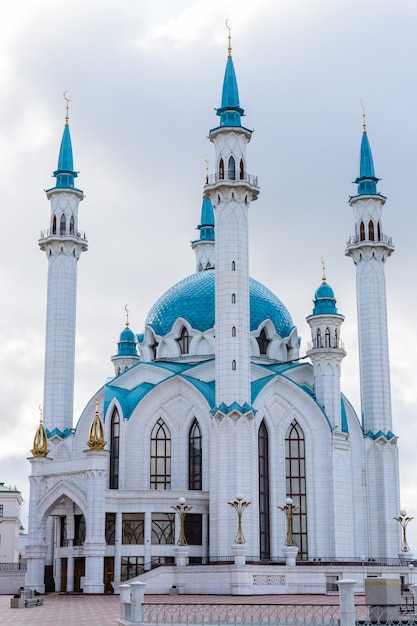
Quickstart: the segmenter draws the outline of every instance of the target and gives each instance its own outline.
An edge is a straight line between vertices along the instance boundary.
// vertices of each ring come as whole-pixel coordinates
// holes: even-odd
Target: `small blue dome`
[[[156,334],[163,336],[170,332],[175,321],[181,317],[189,322],[191,327],[202,332],[214,327],[215,319],[215,269],[209,269],[189,276],[172,287],[153,305],[146,319],[146,325],[151,326]],[[264,320],[270,319],[281,337],[288,337],[294,325],[292,319],[288,311],[281,301],[268,289],[250,277],[250,331],[256,330]]]
[[[135,335],[129,327],[125,327],[120,335],[120,339],[118,343],[118,349],[117,356],[138,356]]]
[[[314,302],[314,307],[312,315],[339,315],[338,311],[336,307],[336,300],[333,289],[324,281],[316,290],[313,302]]]

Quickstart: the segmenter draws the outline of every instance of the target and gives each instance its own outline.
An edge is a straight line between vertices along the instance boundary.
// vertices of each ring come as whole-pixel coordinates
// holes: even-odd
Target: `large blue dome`
[[[188,321],[191,327],[202,332],[214,327],[215,317],[215,269],[199,272],[187,277],[173,286],[153,305],[146,319],[146,325],[151,326],[156,334],[163,336],[170,332],[175,321],[180,317]],[[288,337],[294,325],[288,311],[281,301],[268,289],[263,285],[250,277],[250,331],[256,330],[264,320],[269,319],[274,323],[276,331],[283,337]]]

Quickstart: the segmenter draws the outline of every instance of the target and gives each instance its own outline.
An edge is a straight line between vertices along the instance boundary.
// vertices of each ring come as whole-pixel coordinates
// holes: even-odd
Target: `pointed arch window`
[[[306,499],[305,440],[303,431],[297,421],[293,420],[286,433],[285,446],[286,480],[286,496],[292,498],[295,506],[300,508],[293,514],[293,535],[295,544],[299,547],[299,555],[304,558],[308,556],[307,533],[307,506]]]
[[[199,264],[198,271],[203,271],[203,266],[201,262]]]
[[[243,159],[241,159],[240,162],[240,167],[239,165],[240,173],[240,180],[244,180],[244,166]]]
[[[60,235],[65,235],[66,231],[66,218],[64,214],[62,214],[60,220]]]
[[[258,433],[258,470],[259,492],[259,521],[260,543],[260,559],[270,559],[270,509],[269,486],[269,457],[268,432],[264,421],[262,421]]]
[[[222,180],[224,179],[224,162],[222,157],[219,162],[219,179]]]
[[[120,442],[120,420],[117,408],[114,408],[111,418],[110,427],[110,460],[109,483],[109,489],[118,489],[119,485],[119,464]]]
[[[171,438],[169,430],[162,418],[159,418],[154,427],[151,434],[150,474],[150,488],[158,490],[169,490],[171,487]]]
[[[232,337],[236,337],[236,328],[234,325],[232,328]]]
[[[189,352],[190,335],[185,327],[183,327],[180,336],[177,340],[180,350],[180,354],[188,354]]]
[[[320,349],[322,347],[321,338],[321,332],[320,328],[317,329],[316,338],[316,348]]]
[[[330,347],[330,331],[329,327],[327,327],[325,333],[325,347],[328,348]]]
[[[70,221],[70,225],[69,229],[70,235],[74,235],[74,226],[75,228],[74,218],[75,217],[71,216]]]
[[[264,328],[263,327],[259,335],[256,339],[259,347],[260,354],[263,355],[267,355],[268,346],[270,342],[270,341],[267,336]]]
[[[372,220],[371,219],[368,226],[369,232],[369,240],[374,241],[374,224]]]
[[[52,229],[52,234],[56,234],[57,224],[56,215],[53,216]]]
[[[381,241],[381,225],[379,221],[378,220],[377,229],[377,233],[378,241]]]
[[[235,261],[232,261],[231,267],[231,271],[236,271],[236,266]]]
[[[334,347],[337,348],[339,347],[338,342],[338,331],[336,327],[335,332],[335,343]]]
[[[154,341],[150,346],[150,349],[152,353],[152,360],[156,360],[157,356],[157,348],[159,344],[156,340],[155,338]]]
[[[228,179],[231,180],[235,180],[236,178],[236,167],[235,160],[233,156],[230,156],[228,163]]]
[[[232,360],[232,370],[235,371],[236,369],[236,360]]]
[[[211,268],[210,262],[208,261],[206,265],[206,268],[205,269],[207,270]]]
[[[189,483],[188,490],[202,490],[202,437],[200,427],[196,418],[194,421],[189,432],[189,455],[188,459],[189,469]]]
[[[236,303],[236,296],[233,292],[231,298],[231,303],[234,304]]]
[[[360,224],[360,241],[364,241],[365,239],[365,229],[363,221],[361,221]]]

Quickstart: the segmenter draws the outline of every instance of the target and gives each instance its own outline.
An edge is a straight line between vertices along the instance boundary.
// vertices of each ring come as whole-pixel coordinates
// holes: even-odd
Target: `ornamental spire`
[[[47,443],[47,439],[45,431],[43,424],[43,414],[41,406],[39,406],[40,414],[40,418],[39,425],[36,431],[33,444],[33,448],[31,451],[33,457],[44,458],[48,455]]]
[[[362,112],[362,125],[363,129],[360,152],[359,177],[354,181],[358,186],[358,195],[374,195],[378,194],[376,183],[380,180],[375,175],[372,153],[368,137],[366,124],[365,109],[361,100]]]
[[[217,109],[217,114],[220,118],[220,126],[237,127],[241,127],[241,118],[244,114],[244,110],[240,108],[237,81],[231,54],[231,37],[230,33],[231,29],[227,22],[230,20],[226,20],[226,26],[229,32],[228,37],[228,54],[224,78],[222,93],[221,107]]]
[[[70,100],[67,96],[68,91],[64,91],[63,96],[66,103],[66,107],[65,124],[59,153],[57,170],[53,172],[53,176],[56,177],[56,188],[74,188],[74,178],[78,176],[78,173],[74,170],[72,145],[69,126],[69,104]]]

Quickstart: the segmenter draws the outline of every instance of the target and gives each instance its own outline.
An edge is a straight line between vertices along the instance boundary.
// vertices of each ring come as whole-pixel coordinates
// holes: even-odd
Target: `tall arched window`
[[[234,325],[232,328],[232,337],[236,337],[236,328]]]
[[[150,474],[150,488],[158,490],[169,490],[171,487],[171,439],[169,429],[160,417],[154,427],[151,434]]]
[[[381,241],[381,225],[379,221],[378,222],[377,227],[377,231],[378,241]]]
[[[369,232],[369,240],[374,241],[374,224],[372,220],[371,219],[368,226]]]
[[[334,347],[337,348],[339,347],[338,342],[338,331],[336,327],[335,332],[335,343]]]
[[[259,335],[256,339],[259,347],[260,354],[263,355],[267,355],[268,346],[270,342],[270,341],[267,336],[264,328],[263,327]]]
[[[236,369],[236,360],[232,360],[232,370],[235,371]]]
[[[110,431],[110,460],[109,483],[109,489],[118,489],[119,485],[119,455],[120,447],[119,449],[120,437],[120,420],[118,411],[115,407],[111,415]]]
[[[240,161],[240,180],[244,180],[244,164],[242,158]]]
[[[236,296],[233,292],[231,298],[231,303],[234,304],[236,303]]]
[[[64,214],[62,214],[60,220],[60,235],[65,235],[66,231],[66,219]]]
[[[325,333],[325,347],[328,348],[330,347],[330,331],[329,327],[327,327]]]
[[[235,160],[233,156],[230,156],[228,163],[228,179],[231,180],[235,180],[236,178],[236,171]]]
[[[52,234],[56,234],[57,222],[56,217],[54,214],[52,225]]]
[[[189,483],[188,490],[202,490],[202,437],[200,428],[197,419],[194,420],[189,433]]]
[[[189,352],[189,348],[190,336],[186,328],[184,326],[177,341],[179,345],[181,355],[182,354],[188,354]]]
[[[305,443],[304,434],[298,422],[295,419],[290,425],[287,432],[285,442],[286,472],[286,496],[292,498],[294,505],[300,508],[293,514],[293,535],[295,544],[299,547],[299,557],[307,557],[308,553],[307,538],[307,520],[306,487],[305,452]]]
[[[321,340],[321,332],[320,328],[317,329],[316,338],[316,344],[317,342],[316,348],[320,349],[322,347]]]
[[[365,239],[365,229],[364,224],[361,220],[360,225],[360,241],[364,241]]]
[[[232,271],[235,271],[236,270],[236,266],[235,261],[232,261],[231,268]]]
[[[224,162],[222,158],[221,158],[219,162],[219,179],[223,180],[224,178]]]
[[[74,218],[75,217],[71,216],[70,221],[70,227],[69,229],[70,235],[74,235]]]
[[[264,421],[262,421],[258,433],[258,458],[259,492],[259,521],[260,543],[260,559],[270,559],[270,512],[269,489],[269,462],[268,439],[268,433]]]

